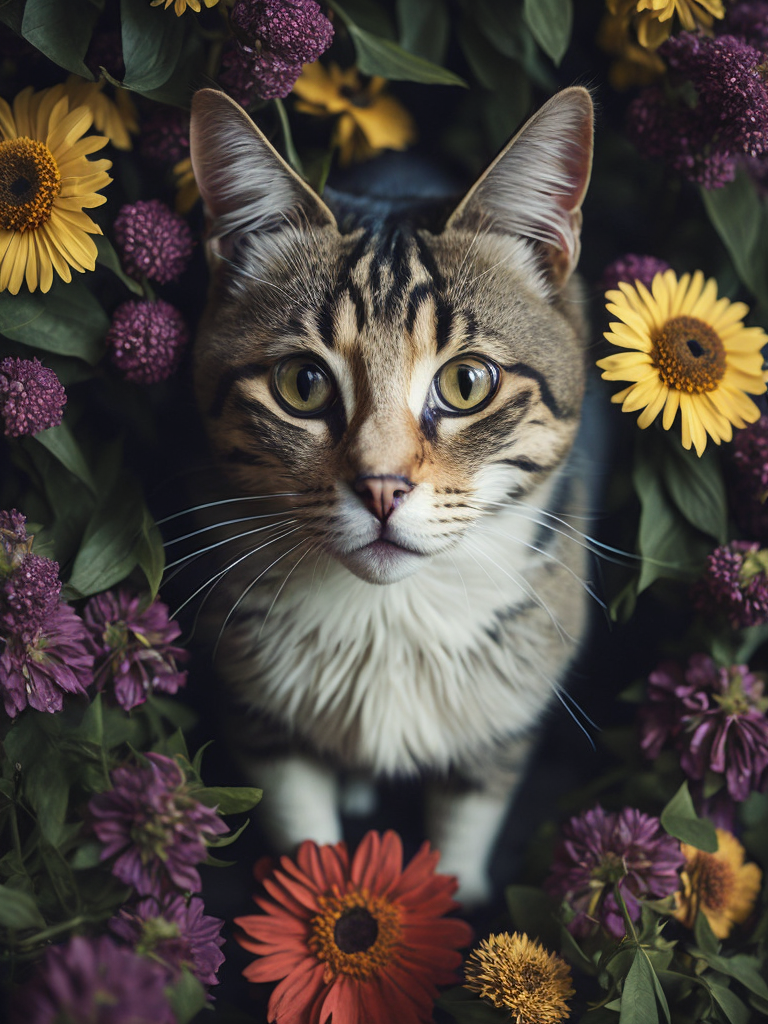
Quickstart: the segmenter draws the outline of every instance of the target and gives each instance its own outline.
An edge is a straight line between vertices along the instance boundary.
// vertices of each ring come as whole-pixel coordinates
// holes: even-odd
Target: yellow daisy
[[[689,450],[693,444],[699,457],[704,452],[708,435],[718,444],[732,439],[732,425],[741,428],[759,419],[759,409],[747,395],[766,392],[761,349],[768,339],[760,327],[746,328],[742,322],[749,309],[745,304],[718,297],[716,280],[705,280],[701,270],[678,279],[672,269],[655,275],[650,292],[641,282],[619,282],[619,290],[606,292],[608,311],[623,321],[611,323],[605,339],[626,351],[598,360],[604,379],[631,382],[630,386],[612,396],[612,403],[622,403],[623,412],[640,412],[637,425],[645,430],[663,410],[662,427],[668,431],[680,410],[683,446]]]
[[[82,137],[91,126],[93,115],[86,106],[71,108],[63,84],[35,93],[30,86],[17,95],[13,102],[13,111],[5,99],[0,101],[0,290],[17,294],[25,278],[30,291],[51,289],[54,271],[68,283],[71,279],[71,267],[80,272],[95,269],[97,250],[91,234],[101,234],[101,230],[83,210],[106,202],[98,192],[112,180],[106,172],[111,166],[110,160],[89,161],[86,156],[102,148],[109,141],[103,136]]]
[[[187,214],[201,197],[195,178],[190,157],[185,157],[173,166],[172,170],[175,185],[177,190],[175,203],[176,211],[181,214]]]
[[[633,12],[636,16],[635,23],[638,40],[641,46],[655,50],[671,33],[673,26],[673,16],[677,14],[682,28],[689,31],[699,28],[710,30],[714,19],[723,19],[725,13],[723,0],[607,0],[608,9],[614,14]]]
[[[556,1024],[570,1016],[566,1000],[574,994],[569,967],[563,960],[523,934],[515,933],[492,934],[472,951],[466,962],[464,987],[491,1001],[496,1008],[510,1011],[511,1019],[519,1024]]]
[[[363,85],[355,67],[343,70],[333,63],[327,68],[316,62],[305,65],[293,91],[299,98],[295,105],[298,111],[315,115],[338,115],[333,143],[339,150],[339,160],[342,165],[370,158],[385,149],[403,150],[417,138],[415,124],[410,115],[395,98],[384,94],[385,78],[372,77],[367,85]]]
[[[72,107],[83,105],[89,107],[93,115],[93,123],[96,130],[105,135],[116,148],[129,151],[132,147],[131,133],[137,134],[139,130],[137,110],[127,90],[116,88],[114,100],[105,91],[105,79],[90,82],[73,74],[67,78],[66,89]]]
[[[760,889],[762,873],[755,863],[744,864],[745,850],[741,843],[728,831],[717,828],[718,850],[714,853],[706,853],[686,844],[681,844],[681,851],[687,860],[681,873],[682,891],[675,894],[676,903],[675,918],[693,929],[699,908],[704,913],[715,936],[720,939],[727,938],[735,923],[743,923],[750,916]]]
[[[166,9],[173,4],[176,15],[181,16],[188,7],[197,13],[201,12],[201,7],[200,0],[151,0],[151,6],[155,7],[162,6]],[[220,1],[218,0],[203,0],[206,8],[212,8]]]

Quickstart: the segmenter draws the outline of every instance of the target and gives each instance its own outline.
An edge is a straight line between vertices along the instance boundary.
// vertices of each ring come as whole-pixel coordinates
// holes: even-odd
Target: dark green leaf
[[[139,489],[130,478],[122,475],[97,511],[86,529],[80,549],[75,560],[69,584],[83,596],[102,591],[123,580],[137,563],[136,547],[143,521],[144,505]]]
[[[552,899],[539,888],[512,884],[504,889],[507,907],[515,929],[537,939],[550,949],[557,949],[559,944],[560,925],[555,916]]]
[[[69,0],[65,5],[59,0],[27,0],[21,27],[22,36],[54,62],[67,70],[88,79],[94,78],[83,61],[100,11],[88,0]]]
[[[50,428],[35,435],[31,443],[38,443],[42,445],[68,470],[85,484],[92,493],[96,494],[96,485],[89,466],[81,449],[65,422]]]
[[[660,819],[662,826],[668,834],[698,849],[711,853],[716,852],[718,847],[718,841],[712,822],[697,817],[686,781],[661,812]]]
[[[671,1024],[671,1015],[670,1010],[666,996],[656,972],[656,968],[665,969],[671,960],[672,955],[671,951],[652,951],[648,954],[642,951],[649,958],[649,967],[655,995],[659,1005],[661,1008],[667,1024]]]
[[[199,779],[201,773],[202,761],[205,751],[214,742],[210,740],[197,749],[197,750],[192,761],[192,767],[193,771]]]
[[[495,49],[500,53],[514,60],[522,67],[532,83],[550,92],[559,87],[546,61],[542,59],[542,53],[524,18],[522,6],[502,0],[468,0],[468,16],[463,20],[463,25],[475,23]]]
[[[699,910],[696,917],[694,928],[694,935],[695,941],[698,947],[710,953],[718,954],[720,947],[719,942],[712,930],[708,920],[703,912]]]
[[[190,760],[187,746],[183,733],[181,729],[177,729],[174,733],[167,737],[162,743],[158,745],[158,751],[167,756],[174,757],[179,754],[187,763]]]
[[[274,101],[280,122],[282,131],[286,155],[290,164],[299,175],[306,177],[304,168],[300,157],[294,143],[290,123],[286,109],[281,99],[277,98]]]
[[[195,797],[202,803],[209,807],[217,807],[219,814],[234,814],[249,811],[261,800],[263,790],[251,787],[207,787],[193,792]]]
[[[207,839],[207,846],[212,848],[217,847],[225,847],[235,842],[250,823],[249,818],[242,826],[233,833],[228,835],[211,837]]]
[[[456,987],[440,994],[436,1004],[451,1015],[460,1024],[504,1024],[508,1024],[510,1017],[509,1013],[502,1009],[498,1009],[486,1002],[481,1000],[479,996],[462,987]]]
[[[709,990],[713,999],[717,1002],[730,1024],[748,1024],[751,1016],[749,1008],[729,988],[709,982]]]
[[[13,297],[7,292],[0,293],[0,334],[34,348],[77,357],[92,365],[99,361],[104,351],[104,338],[110,323],[107,314],[92,293],[79,281],[68,284],[56,282],[49,293],[23,293]]]
[[[202,863],[208,866],[219,868],[231,867],[237,863],[237,861],[233,861],[216,858],[209,854]]]
[[[159,89],[169,80],[179,62],[185,35],[186,19],[173,16],[168,17],[168,12],[161,7],[152,7],[147,0],[121,0],[122,46],[125,68],[124,87],[135,91],[144,92]]]
[[[79,912],[79,904],[80,896],[78,887],[72,870],[58,849],[41,837],[38,846],[39,853],[55,891],[58,899],[67,914],[74,914]]]
[[[137,562],[147,579],[152,597],[156,597],[163,575],[165,564],[165,551],[161,534],[146,506],[143,513],[140,537],[136,549]]]
[[[83,870],[92,868],[98,866],[101,861],[101,853],[103,848],[99,843],[93,842],[89,842],[84,844],[78,848],[69,863],[73,870]]]
[[[114,273],[130,291],[140,296],[144,294],[141,284],[127,275],[123,270],[117,253],[111,243],[104,235],[94,237],[97,248],[97,262],[106,267]]]
[[[660,439],[664,445],[664,452],[660,461],[660,467],[666,487],[675,505],[690,523],[722,544],[726,542],[728,534],[726,489],[718,456],[711,445],[700,458],[693,450],[687,451],[680,445],[677,437],[666,434]]]
[[[45,927],[46,922],[42,916],[33,897],[26,893],[5,885],[0,885],[0,926],[15,930]]]
[[[570,40],[573,18],[572,0],[524,0],[523,12],[525,20],[536,40],[547,55],[558,65],[566,51]]]
[[[691,949],[692,955],[699,957],[715,970],[735,979],[760,998],[768,999],[768,986],[759,973],[761,962],[757,957],[751,957],[744,954],[738,954],[730,957],[720,956],[703,950]]]
[[[763,303],[768,302],[768,247],[764,244],[768,233],[768,213],[765,203],[760,199],[755,183],[746,171],[739,170],[734,181],[721,188],[709,190],[701,188],[701,196],[710,219],[727,249],[742,282]]]
[[[69,796],[70,780],[67,774],[65,765],[60,757],[54,757],[51,748],[46,753],[42,748],[25,774],[24,793],[30,805],[34,809],[41,832],[52,845],[58,845],[61,840],[61,831],[65,820]]]
[[[450,17],[445,0],[419,0],[418,4],[410,0],[397,0],[397,17],[400,33],[400,45],[409,52],[439,65],[443,63],[447,48],[450,31]]]
[[[0,5],[0,20],[14,31],[17,35],[21,35],[24,10],[26,0],[6,0],[8,1]]]
[[[147,704],[151,706],[165,719],[177,728],[186,731],[192,728],[197,722],[197,717],[194,711],[179,701],[168,698],[160,697],[152,693],[147,700]]]
[[[638,950],[623,984],[619,1024],[658,1024],[659,1019],[655,991],[653,970],[642,950]]]
[[[187,969],[183,968],[179,977],[168,990],[169,999],[177,1024],[187,1024],[202,1010],[208,1005],[207,992],[199,980]]]

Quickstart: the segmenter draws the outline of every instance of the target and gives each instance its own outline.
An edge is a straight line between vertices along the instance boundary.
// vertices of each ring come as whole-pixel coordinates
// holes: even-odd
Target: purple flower
[[[707,564],[701,580],[693,589],[692,594],[696,608],[710,618],[725,617],[733,629],[745,628],[768,621],[768,550],[761,549],[757,542],[733,541],[717,548],[707,557]]]
[[[127,301],[118,307],[114,314],[111,326],[107,334],[107,344],[111,351],[112,361],[128,381],[141,384],[149,384],[165,380],[174,372],[189,338],[188,332],[181,315],[175,307],[162,300]]]
[[[126,765],[112,772],[113,789],[94,796],[89,805],[95,833],[105,846],[101,854],[102,861],[117,856],[111,871],[120,880],[135,887],[139,894],[160,898],[175,888],[197,892],[202,886],[196,866],[207,857],[205,839],[228,831],[214,810],[200,803],[190,791],[181,767],[171,758],[155,753],[148,753],[141,764]]]
[[[34,975],[15,994],[11,1004],[11,1024],[62,1024],[66,1022],[81,1024],[174,1024],[175,1019],[165,994],[166,975],[161,966],[127,948],[119,946],[107,935],[91,939],[74,935],[66,944],[48,947]]]
[[[732,508],[735,519],[743,533],[763,541],[768,539],[768,442],[768,416],[764,415],[756,423],[735,432],[733,443],[730,450],[734,481],[732,492]]]
[[[158,105],[143,123],[139,144],[140,152],[144,158],[159,164],[174,164],[189,154],[190,143],[189,139],[190,123],[189,113],[178,108],[162,105]]]
[[[18,638],[10,637],[0,658],[0,680],[2,684],[5,709],[9,716],[13,717],[28,705],[38,711],[53,713],[63,710],[63,693],[84,694],[86,687],[92,683],[93,657],[86,648],[88,636],[82,621],[68,604],[60,603],[46,618],[32,642],[26,643]]]
[[[31,553],[26,555],[18,566],[0,585],[0,635],[5,634],[26,644],[32,644],[44,623],[52,614],[58,606],[61,587],[58,562]]]
[[[768,779],[768,699],[763,694],[764,684],[744,664],[718,668],[711,658],[702,653],[690,657],[684,675],[677,663],[663,663],[649,676],[648,701],[641,713],[641,746],[647,757],[654,759],[668,740],[679,751],[682,770],[693,780],[702,780],[708,771],[724,776],[731,799],[742,803],[752,791],[763,789]]]
[[[63,410],[67,400],[65,391],[54,371],[44,367],[36,357],[31,360],[7,357],[0,362],[0,412],[5,422],[5,435],[12,437],[31,435],[62,423]]]
[[[633,285],[638,280],[650,289],[653,279],[657,273],[662,273],[671,267],[667,262],[652,256],[629,253],[611,263],[604,269],[600,287],[604,291],[616,289],[621,280]]]
[[[768,53],[768,0],[746,0],[746,2],[736,2],[729,7],[726,15],[725,26],[729,34],[740,38],[750,45],[764,53]]]
[[[114,224],[114,231],[117,248],[127,274],[139,280],[143,277],[161,284],[165,284],[178,279],[187,268],[193,249],[192,233],[184,218],[174,212],[160,200],[152,199],[124,205],[120,210]]]
[[[287,96],[298,78],[303,64],[314,62],[330,45],[334,32],[332,24],[324,15],[315,0],[235,0],[230,19],[236,41],[243,59],[242,79],[248,66],[258,95],[265,99],[269,99]],[[235,85],[236,65],[229,57],[222,82],[228,89]]]
[[[125,907],[109,922],[112,932],[130,943],[138,953],[160,961],[167,969],[170,982],[175,981],[185,966],[205,985],[219,984],[215,974],[225,959],[220,947],[226,940],[219,934],[224,923],[221,919],[205,915],[203,900],[193,896],[188,902],[182,895],[167,898],[162,904],[153,898],[143,900],[133,907]]]
[[[13,508],[11,511],[0,510],[0,578],[7,577],[19,568],[24,559],[30,554],[33,538],[26,535],[26,517]]]
[[[551,873],[544,886],[552,895],[566,902],[576,915],[567,926],[574,935],[585,938],[601,926],[612,937],[619,939],[625,935],[625,924],[614,894],[614,886],[618,884],[632,921],[638,920],[641,912],[639,899],[668,897],[679,888],[678,870],[684,862],[679,843],[662,831],[658,819],[631,808],[609,814],[598,806],[572,819],[562,828],[562,838],[555,853]]]
[[[221,86],[235,101],[247,109],[253,100],[256,84],[256,71],[253,60],[253,55],[249,52],[245,52],[241,46],[233,41],[225,44],[222,52],[221,65],[218,81]],[[292,89],[296,79],[288,86],[285,96]]]
[[[121,589],[117,594],[106,592],[92,598],[86,606],[83,617],[91,636],[95,656],[94,675],[99,691],[103,690],[108,681],[112,682],[117,703],[127,711],[145,702],[148,694],[155,691],[174,693],[186,683],[187,671],[179,671],[176,662],[187,659],[187,651],[171,643],[182,632],[177,623],[169,620],[168,607],[157,599],[146,605],[141,598]]]

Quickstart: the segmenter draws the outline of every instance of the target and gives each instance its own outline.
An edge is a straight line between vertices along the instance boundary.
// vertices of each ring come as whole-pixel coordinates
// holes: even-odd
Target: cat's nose
[[[381,522],[385,522],[392,512],[415,486],[404,477],[395,475],[370,475],[358,477],[352,485],[364,504]]]

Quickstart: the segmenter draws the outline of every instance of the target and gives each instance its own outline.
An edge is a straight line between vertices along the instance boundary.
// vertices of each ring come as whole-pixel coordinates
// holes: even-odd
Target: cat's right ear
[[[205,89],[194,94],[191,107],[190,152],[194,174],[203,199],[209,221],[208,246],[216,252],[225,253],[233,248],[239,237],[263,231],[272,231],[287,223],[308,223],[314,226],[336,225],[334,216],[322,200],[290,167],[269,142],[240,105],[219,90]]]

